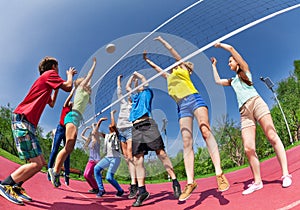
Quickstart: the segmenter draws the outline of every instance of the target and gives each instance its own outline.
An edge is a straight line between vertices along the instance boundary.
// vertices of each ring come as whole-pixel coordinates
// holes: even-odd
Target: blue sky
[[[38,76],[37,65],[44,56],[49,55],[56,57],[59,61],[60,75],[65,79],[65,72],[70,66],[74,66],[80,71],[86,63],[97,50],[116,39],[136,33],[149,32],[180,11],[195,2],[195,0],[176,1],[166,0],[155,0],[151,1],[141,0],[114,0],[108,1],[92,0],[86,1],[60,0],[28,0],[24,1],[10,0],[1,3],[0,24],[1,28],[0,43],[0,61],[2,80],[0,84],[0,105],[6,105],[10,103],[12,107],[16,107],[24,97],[32,84]],[[255,87],[271,108],[274,104],[273,95],[258,78],[261,76],[270,77],[275,84],[287,77],[293,69],[293,61],[300,58],[300,30],[299,26],[300,14],[300,8],[275,17],[234,36],[225,41],[235,46],[248,62],[252,71]],[[47,107],[40,120],[40,125],[47,132],[56,127],[62,106],[67,94],[60,90],[56,105],[54,109]],[[220,49],[210,48],[204,52],[207,57],[216,56],[218,60],[218,66],[220,75],[227,78],[233,76],[227,65],[228,53]],[[239,116],[233,90],[228,87],[223,90],[226,96],[226,112],[238,122]],[[169,140],[178,138],[178,126],[176,120],[176,106],[171,104],[175,117],[169,120],[168,128]],[[157,115],[162,115],[160,109]]]

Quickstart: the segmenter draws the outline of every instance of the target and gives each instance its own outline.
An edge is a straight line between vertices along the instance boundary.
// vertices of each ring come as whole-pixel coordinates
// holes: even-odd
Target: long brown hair
[[[253,82],[249,80],[249,79],[244,70],[240,68],[240,66],[238,63],[238,68],[237,72],[236,72],[239,78],[245,83],[249,86],[252,86],[253,84]],[[229,79],[230,84],[232,81],[232,79]],[[229,56],[232,57],[234,60],[233,56]]]

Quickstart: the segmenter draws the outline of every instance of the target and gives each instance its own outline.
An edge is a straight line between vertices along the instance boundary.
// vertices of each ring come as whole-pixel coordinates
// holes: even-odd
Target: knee
[[[209,138],[211,134],[211,131],[206,127],[202,126],[200,130],[201,130],[202,136],[205,141],[207,141]]]
[[[71,154],[74,149],[73,147],[67,146],[69,147],[65,147],[65,149],[67,153],[67,154]]]
[[[266,132],[266,135],[269,141],[272,145],[276,144],[276,143],[279,139],[279,137],[275,130],[270,130],[270,132],[269,130],[267,134]]]
[[[101,171],[103,170],[101,167],[96,165],[94,168],[94,174],[98,174],[102,172]]]
[[[245,146],[244,151],[247,156],[250,156],[255,155],[256,151],[255,148],[251,147],[249,147]]]
[[[189,149],[193,147],[193,141],[192,137],[183,137],[183,145],[184,149]]]
[[[34,171],[39,172],[41,169],[42,171],[43,165],[43,163],[41,162],[34,162],[36,163],[32,163],[32,168]]]
[[[111,183],[113,180],[113,175],[109,173],[107,173],[106,178],[107,181]]]

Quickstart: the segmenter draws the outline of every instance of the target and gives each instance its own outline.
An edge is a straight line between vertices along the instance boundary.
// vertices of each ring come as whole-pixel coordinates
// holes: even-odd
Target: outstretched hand
[[[215,57],[211,57],[211,59],[212,65],[216,66],[217,60]]]
[[[214,47],[219,48],[221,47],[221,43],[217,42],[219,43],[215,43]]]
[[[147,51],[145,50],[144,49],[143,55],[143,59],[146,60],[148,59],[147,55]]]
[[[159,41],[161,41],[164,39],[160,36],[157,37],[153,39]]]
[[[73,67],[70,67],[66,72],[67,75],[69,75],[69,74],[73,76],[76,74],[77,74],[77,70]]]

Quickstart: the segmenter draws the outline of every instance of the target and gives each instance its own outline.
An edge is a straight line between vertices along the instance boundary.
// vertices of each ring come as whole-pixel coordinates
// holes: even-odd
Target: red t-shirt
[[[71,111],[71,107],[69,106],[65,106],[67,107],[63,107],[60,118],[60,125],[64,126],[64,119],[67,114],[67,113]]]
[[[58,74],[55,70],[49,70],[45,72],[44,72],[33,84],[24,100],[21,102],[15,110],[14,113],[19,114],[24,114],[27,120],[31,123],[36,127],[37,127],[39,120],[44,109],[47,104],[51,101],[51,97],[52,91],[53,89],[57,89],[64,81]]]

